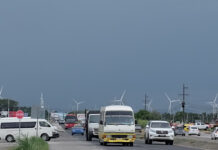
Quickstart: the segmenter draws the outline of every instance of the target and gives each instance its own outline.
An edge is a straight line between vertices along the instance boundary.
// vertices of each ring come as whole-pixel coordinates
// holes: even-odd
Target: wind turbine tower
[[[168,93],[165,93],[165,95],[167,98],[169,102],[169,106],[168,111],[170,114],[171,116],[172,112],[172,103],[179,102],[181,100],[175,100],[177,99],[173,100],[166,94]]]
[[[212,101],[208,103],[212,106],[213,110],[213,117],[214,119],[216,112],[217,114],[217,110],[216,110],[218,106],[218,104],[216,104],[216,100],[217,100],[218,93],[217,93],[213,101]]]

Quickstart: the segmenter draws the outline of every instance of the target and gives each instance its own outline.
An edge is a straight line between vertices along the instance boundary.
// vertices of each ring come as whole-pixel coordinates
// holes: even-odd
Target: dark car
[[[176,127],[174,132],[176,137],[176,135],[180,135],[185,136],[185,132],[183,127]]]

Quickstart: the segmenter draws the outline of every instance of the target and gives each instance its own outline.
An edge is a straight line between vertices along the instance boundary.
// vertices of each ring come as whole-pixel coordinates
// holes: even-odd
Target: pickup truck
[[[199,130],[207,130],[209,127],[209,125],[199,122],[198,122],[194,124],[197,128],[198,127]]]

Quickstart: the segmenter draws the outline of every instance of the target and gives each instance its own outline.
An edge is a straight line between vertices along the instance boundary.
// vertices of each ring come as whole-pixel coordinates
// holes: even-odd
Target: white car
[[[200,132],[197,126],[189,126],[188,136],[189,135],[196,135],[200,136]]]
[[[166,145],[173,145],[174,139],[174,132],[171,127],[169,123],[170,122],[164,121],[150,121],[147,125],[145,131],[145,144],[152,144],[153,141],[165,142]]]
[[[218,127],[216,127],[212,133],[211,135],[211,139],[214,140],[218,139]]]

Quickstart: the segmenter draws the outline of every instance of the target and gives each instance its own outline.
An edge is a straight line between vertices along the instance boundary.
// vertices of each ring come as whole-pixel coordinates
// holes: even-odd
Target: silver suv
[[[174,139],[174,133],[169,123],[170,122],[164,121],[149,121],[147,125],[145,131],[145,136],[144,134],[145,140],[145,144],[152,144],[152,140],[153,141],[165,142],[167,146],[168,145],[173,145]]]

